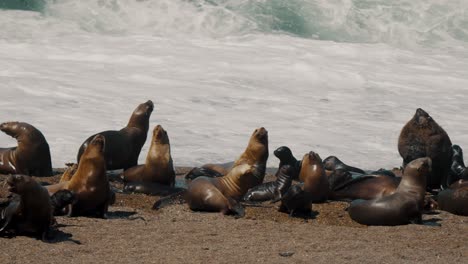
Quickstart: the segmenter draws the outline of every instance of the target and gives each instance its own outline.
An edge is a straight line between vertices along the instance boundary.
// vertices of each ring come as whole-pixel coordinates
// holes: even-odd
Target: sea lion
[[[211,164],[205,164],[200,167],[196,167],[192,168],[189,172],[185,174],[184,178],[187,179],[192,180],[196,178],[201,176],[208,177],[221,177],[227,174],[232,168],[234,164],[234,162],[225,162],[227,163]]]
[[[39,176],[52,176],[52,166],[49,146],[43,134],[36,128],[28,123],[20,122],[6,122],[1,124],[0,125],[0,130],[10,136],[14,137],[17,141],[18,146],[11,148],[0,148],[0,173],[7,174],[19,174]]]
[[[68,190],[74,193],[77,201],[71,206],[71,211],[67,213],[71,216],[85,215],[83,216],[95,216],[104,218],[108,209],[108,205],[112,203],[113,194],[110,189],[108,178],[106,172],[105,147],[105,136],[98,134],[91,141],[87,146],[84,152],[81,156],[76,173],[72,176],[70,181],[66,181],[53,185],[45,186],[51,195],[60,190]]]
[[[268,133],[266,129],[262,127],[255,130],[250,138],[249,143],[242,155],[237,159],[229,173],[225,176],[216,178],[202,177],[198,177],[189,184],[186,196],[190,209],[198,211],[216,211],[225,214],[233,213],[243,217],[243,211],[237,201],[241,199],[249,189],[262,183],[265,173],[268,154]]]
[[[248,191],[243,197],[243,201],[252,202],[261,202],[271,200],[279,200],[289,189],[292,183],[293,175],[296,175],[296,168],[286,164],[279,168],[276,174],[277,179],[274,181],[261,184],[250,189]]]
[[[356,200],[352,202],[348,209],[349,214],[352,219],[360,224],[369,225],[399,225],[411,223],[422,223],[421,215],[424,208],[424,204],[427,174],[430,174],[432,165],[429,157],[415,159],[407,164],[401,181],[397,189],[393,194],[372,200]]]
[[[66,163],[67,168],[66,169],[62,175],[59,182],[62,182],[71,180],[71,178],[76,171],[78,167],[78,164],[74,163]]]
[[[149,119],[154,108],[154,104],[150,99],[148,101],[139,105],[134,111],[128,122],[127,126],[118,131],[111,130],[98,133],[105,137],[106,141],[106,148],[105,152],[106,168],[109,170],[123,169],[125,170],[137,165],[139,155],[146,140],[149,127]],[[95,134],[86,139],[79,149],[77,156],[78,163],[89,142],[98,134]]]
[[[463,157],[463,153],[462,148],[458,145],[453,145],[452,148],[452,163],[450,169],[450,178],[449,182],[455,182],[460,179],[468,180],[468,170],[466,170],[466,167],[464,163]]]
[[[149,195],[165,196],[180,192],[185,190],[187,190],[183,188],[179,188],[158,183],[152,182],[131,181],[133,182],[128,182],[124,185],[123,190],[126,193],[143,193]]]
[[[10,175],[7,179],[8,189],[12,194],[7,202],[0,206],[0,234],[12,232],[16,235],[19,234],[34,234],[38,238],[46,241],[53,219],[51,202],[47,190],[37,182],[29,176],[23,175]]]
[[[329,156],[323,160],[323,163],[325,170],[330,171],[334,171],[338,169],[344,170],[346,171],[353,172],[361,174],[365,174],[365,172],[361,169],[351,166],[348,165],[343,162],[335,156]]]
[[[377,175],[370,175],[364,175],[360,177],[348,179],[347,181],[343,181],[339,184],[334,186],[331,190],[329,198],[331,200],[352,200],[359,199],[370,200],[379,198],[393,194],[396,190],[402,178],[386,175],[385,174],[381,175],[375,174]]]
[[[60,190],[56,192],[50,197],[53,210],[53,215],[65,215],[70,209],[71,211],[71,206],[77,201],[75,196],[73,192],[63,189],[65,190]]]
[[[318,154],[312,151],[311,151],[303,156],[301,168],[299,175],[299,179],[304,183],[303,190],[309,194],[312,202],[324,202],[327,200],[329,193],[329,184],[322,161],[322,160]]]
[[[450,138],[442,127],[437,124],[429,114],[422,109],[418,108],[412,119],[405,125],[401,131],[398,142],[398,150],[403,160],[403,169],[410,162],[415,159],[423,157],[429,157],[432,161],[432,173],[428,174],[427,183],[427,189],[433,189],[444,188],[451,184],[447,181],[450,169],[452,157],[452,144]]]
[[[292,175],[292,176],[294,180],[298,180],[299,173],[301,166],[301,161],[299,161],[293,156],[292,152],[289,148],[285,146],[281,146],[274,151],[274,154],[280,161],[278,168],[280,168],[285,165],[288,165],[294,168],[292,172],[296,173]]]
[[[278,209],[279,212],[287,213],[291,216],[302,215],[310,215],[312,211],[312,200],[309,194],[303,190],[302,184],[296,184],[291,187],[284,195],[281,199],[281,203]]]
[[[171,155],[169,138],[167,132],[158,124],[154,129],[150,148],[144,165],[140,165],[130,168],[123,173],[123,179],[125,184],[129,182],[139,182],[158,183],[162,185],[166,185],[172,187],[175,183],[175,173],[173,165],[173,161]]]
[[[437,196],[437,202],[439,209],[458,215],[468,216],[468,180],[459,180],[451,185],[448,189],[442,190]]]

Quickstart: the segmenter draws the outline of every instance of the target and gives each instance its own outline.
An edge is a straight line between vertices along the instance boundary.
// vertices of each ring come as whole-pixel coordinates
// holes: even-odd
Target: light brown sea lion
[[[426,188],[426,179],[431,169],[431,159],[427,158],[419,158],[410,162],[406,167],[400,183],[395,193],[378,199],[370,200],[357,200],[353,201],[348,209],[349,214],[352,219],[360,224],[369,225],[399,225],[411,223],[422,223],[421,217],[424,207]]]
[[[139,182],[158,183],[163,185],[174,186],[175,182],[175,173],[172,161],[169,138],[167,132],[158,124],[154,129],[150,148],[144,165],[140,165],[130,168],[123,173],[123,179],[125,183],[130,182]]]
[[[451,185],[449,188],[442,191],[437,195],[437,203],[440,210],[448,211],[449,212],[458,215],[468,216],[468,180],[459,180]]]
[[[46,187],[51,195],[60,190],[65,189],[71,191],[75,195],[76,201],[72,206],[72,211],[68,213],[71,216],[83,215],[90,216],[104,217],[107,212],[109,203],[111,203],[112,195],[106,172],[106,163],[104,155],[105,149],[105,139],[103,135],[97,134],[87,146],[83,154],[80,159],[76,173],[72,176],[70,181],[61,182],[55,185],[50,185]]]
[[[15,235],[22,234],[33,234],[38,238],[46,241],[53,220],[51,200],[46,189],[29,176],[23,175],[10,175],[7,179],[8,189],[12,194],[7,202],[0,205],[0,235],[11,232]]]
[[[427,182],[427,189],[433,189],[444,188],[450,185],[449,178],[449,173],[451,165],[452,155],[452,144],[450,138],[442,127],[437,124],[429,114],[420,108],[418,108],[412,119],[403,127],[400,134],[398,144],[398,149],[400,154],[403,159],[403,169],[410,162],[415,159],[423,157],[429,157],[432,161],[432,173],[428,175]]]
[[[268,149],[268,133],[266,129],[262,127],[253,132],[247,147],[241,156],[237,159],[229,173],[225,176],[216,178],[202,177],[198,177],[189,184],[186,196],[189,207],[193,210],[222,212],[224,214],[233,213],[243,217],[243,211],[237,202],[242,198],[249,189],[262,183],[265,174],[266,166],[266,162],[269,154]]]
[[[74,163],[66,163],[67,168],[66,169],[62,175],[59,182],[70,181],[73,175],[74,174],[75,174],[78,167],[78,164]]]
[[[322,160],[318,154],[312,151],[307,154],[305,154],[302,160],[301,169],[299,175],[299,179],[304,183],[303,190],[309,193],[311,198],[312,202],[324,202],[327,200],[329,193],[329,183],[323,165]]]
[[[11,148],[0,148],[0,173],[7,174],[19,174],[39,176],[52,176],[52,168],[50,151],[49,146],[43,134],[33,126],[27,123],[21,122],[6,122],[1,124],[0,125],[0,130],[13,137],[17,140],[18,146]]]
[[[150,100],[141,104],[135,109],[131,116],[127,126],[118,131],[111,130],[98,133],[105,137],[106,141],[106,148],[105,152],[106,166],[108,170],[124,169],[124,170],[137,165],[139,155],[146,140],[149,127],[149,119],[154,107],[154,103]],[[78,162],[86,147],[96,134],[89,137],[80,147],[77,157]]]

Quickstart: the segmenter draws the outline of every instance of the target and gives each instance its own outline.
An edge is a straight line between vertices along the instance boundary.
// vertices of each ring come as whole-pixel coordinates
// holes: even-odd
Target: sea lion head
[[[342,162],[335,156],[329,156],[323,160],[323,164],[325,169],[328,170],[332,171],[336,169],[337,165],[341,164]]]
[[[263,127],[261,127],[257,129],[256,128],[252,135],[252,138],[256,140],[256,141],[261,143],[266,144],[268,143],[268,131]]]
[[[142,127],[142,126],[147,128],[149,124],[149,118],[154,109],[154,105],[152,101],[148,100],[147,102],[141,104],[134,110],[127,126],[130,127]]]
[[[265,162],[268,158],[269,153],[268,152],[268,132],[264,127],[260,127],[260,128],[255,129],[249,141],[249,143],[246,151],[249,153],[251,157],[255,157],[254,159],[261,162]]]
[[[19,175],[11,175],[7,178],[6,182],[8,186],[8,191],[13,193],[20,194],[24,193],[28,191],[28,187],[30,182],[34,181],[30,176],[22,175],[17,174]]]
[[[153,133],[153,139],[154,143],[165,144],[169,144],[169,139],[166,129],[165,131],[161,125],[158,125],[154,128]]]
[[[455,157],[461,158],[461,161],[463,161],[463,152],[460,146],[455,144],[456,145],[452,145],[453,158],[455,159]]]
[[[432,161],[428,156],[423,158],[419,158],[412,161],[405,167],[403,174],[402,180],[399,187],[411,186],[415,186],[420,187],[424,190],[426,189],[426,180],[428,176],[431,172],[432,165]]]
[[[278,148],[274,151],[274,155],[279,159],[282,160],[286,160],[291,159],[292,155],[292,151],[287,147],[286,146],[282,146]]]
[[[21,123],[19,122],[13,121],[11,122],[5,122],[1,124],[0,125],[0,130],[7,134],[8,135],[17,139],[18,139],[21,134],[22,131],[26,131],[26,127],[25,126],[21,126]]]
[[[314,165],[320,165],[322,164],[322,160],[318,154],[312,151],[310,151],[310,152],[304,155],[302,162],[304,164],[307,166]]]
[[[431,127],[434,122],[434,121],[430,115],[427,112],[420,108],[418,108],[412,119],[413,124],[418,127],[421,128],[426,128]]]
[[[84,152],[87,153],[87,157],[92,158],[90,157],[102,156],[104,155],[105,145],[105,138],[103,135],[99,134],[97,134],[91,141]]]

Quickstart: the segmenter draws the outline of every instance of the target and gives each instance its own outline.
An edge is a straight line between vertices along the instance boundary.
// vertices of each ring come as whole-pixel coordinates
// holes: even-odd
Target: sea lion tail
[[[188,190],[183,190],[179,192],[177,192],[172,194],[161,198],[155,202],[152,208],[154,210],[158,210],[169,205],[176,204],[181,204],[186,203],[185,195],[187,191]]]

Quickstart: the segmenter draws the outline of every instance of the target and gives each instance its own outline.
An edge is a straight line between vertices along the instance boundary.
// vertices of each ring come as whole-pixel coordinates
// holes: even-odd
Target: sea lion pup
[[[164,186],[173,187],[175,183],[175,173],[173,165],[173,161],[171,155],[169,138],[167,132],[158,124],[154,129],[150,149],[149,149],[145,164],[136,166],[124,171],[123,178],[125,185],[131,182],[139,182],[140,184],[151,183],[156,183],[164,187]],[[151,191],[152,189],[149,184],[145,189],[142,185],[141,188],[134,188],[133,192],[142,191],[146,192],[147,191],[154,194],[156,190]]]
[[[52,213],[52,205],[47,190],[37,182],[29,176],[23,175],[10,175],[7,179],[8,189],[12,194],[9,201],[0,206],[0,234],[13,232],[14,235],[21,234],[33,234],[38,238],[46,241],[53,220]]]
[[[304,182],[303,190],[309,194],[312,202],[324,202],[327,200],[329,193],[329,184],[322,161],[322,160],[318,154],[312,151],[308,152],[310,153],[304,155],[299,176],[300,181]]]
[[[250,138],[247,148],[235,162],[233,167],[226,176],[216,178],[202,177],[198,177],[190,183],[186,192],[177,196],[182,196],[192,210],[197,211],[221,212],[224,214],[234,214],[241,217],[244,215],[244,210],[238,202],[245,194],[249,189],[262,183],[265,175],[266,166],[266,162],[268,158],[268,133],[266,129],[262,127],[255,130]],[[159,199],[154,205],[152,209],[158,209],[170,203],[174,198],[170,196]]]
[[[50,197],[53,210],[53,214],[54,216],[59,215],[64,215],[71,210],[71,206],[77,201],[75,196],[73,192],[63,189],[65,190],[60,190],[56,192]]]
[[[340,160],[335,156],[329,156],[323,160],[323,163],[325,170],[330,171],[334,171],[338,169],[344,170],[346,171],[353,172],[361,174],[365,174],[365,172],[361,169],[351,166],[350,166],[346,164]]]
[[[10,148],[0,148],[0,173],[7,174],[19,174],[39,176],[52,176],[52,168],[50,151],[49,146],[43,134],[33,126],[27,123],[21,122],[6,122],[1,124],[0,125],[0,130],[10,136],[14,137],[17,141],[18,146]]]
[[[429,157],[432,161],[432,173],[428,175],[427,182],[427,189],[433,189],[444,188],[451,184],[447,181],[450,169],[452,157],[452,144],[449,137],[442,127],[437,124],[428,113],[418,107],[412,119],[403,127],[400,134],[398,144],[398,149],[400,154],[403,159],[403,169],[410,162],[415,159],[423,157]]]
[[[437,196],[437,202],[439,209],[458,215],[468,216],[468,180],[459,180],[451,185],[448,189],[442,190]]]
[[[302,189],[301,184],[296,184],[291,187],[284,195],[281,199],[281,203],[278,212],[289,213],[289,216],[303,215],[306,216],[311,214],[312,210],[312,200],[309,194]]]
[[[68,190],[74,193],[76,200],[68,214],[71,216],[85,215],[83,216],[95,216],[104,218],[113,195],[111,191],[106,172],[106,161],[104,156],[105,150],[105,137],[98,133],[87,146],[83,154],[80,159],[76,173],[72,176],[70,181],[65,181],[54,185],[46,186],[51,195],[60,190]]]
[[[109,170],[124,169],[124,170],[137,165],[139,154],[146,140],[149,127],[149,119],[154,108],[154,104],[150,99],[148,101],[139,105],[134,111],[131,116],[127,126],[118,131],[111,130],[98,133],[105,137],[106,141],[106,148],[105,152],[106,168]],[[96,134],[89,137],[81,146],[76,157],[78,162],[85,149],[90,142],[97,134]]]
[[[411,223],[421,223],[421,217],[424,206],[427,174],[430,174],[432,165],[429,157],[424,158],[419,158],[410,162],[406,167],[400,183],[395,193],[384,197],[372,200],[356,200],[352,202],[348,209],[349,214],[352,219],[360,224],[369,225],[399,225]]]
[[[261,184],[250,189],[248,191],[243,197],[243,201],[252,202],[261,202],[271,200],[277,200],[281,199],[284,194],[288,191],[292,183],[293,175],[296,175],[296,168],[286,164],[279,168],[276,174],[277,179],[274,181]]]
[[[274,154],[280,161],[278,168],[280,168],[285,165],[289,165],[295,169],[292,171],[296,173],[292,175],[294,180],[298,180],[299,173],[301,166],[301,161],[299,161],[293,156],[292,152],[289,148],[285,146],[281,146],[274,151]]]
[[[203,165],[200,167],[195,167],[185,174],[184,178],[187,179],[192,180],[196,178],[201,176],[210,177],[221,177],[227,174],[232,168],[234,164],[234,162],[225,162],[227,163],[213,164],[207,164]]]
[[[468,180],[468,170],[466,170],[466,167],[464,163],[463,156],[463,152],[460,146],[456,145],[452,145],[452,162],[450,170],[450,182],[455,182],[460,179]]]

